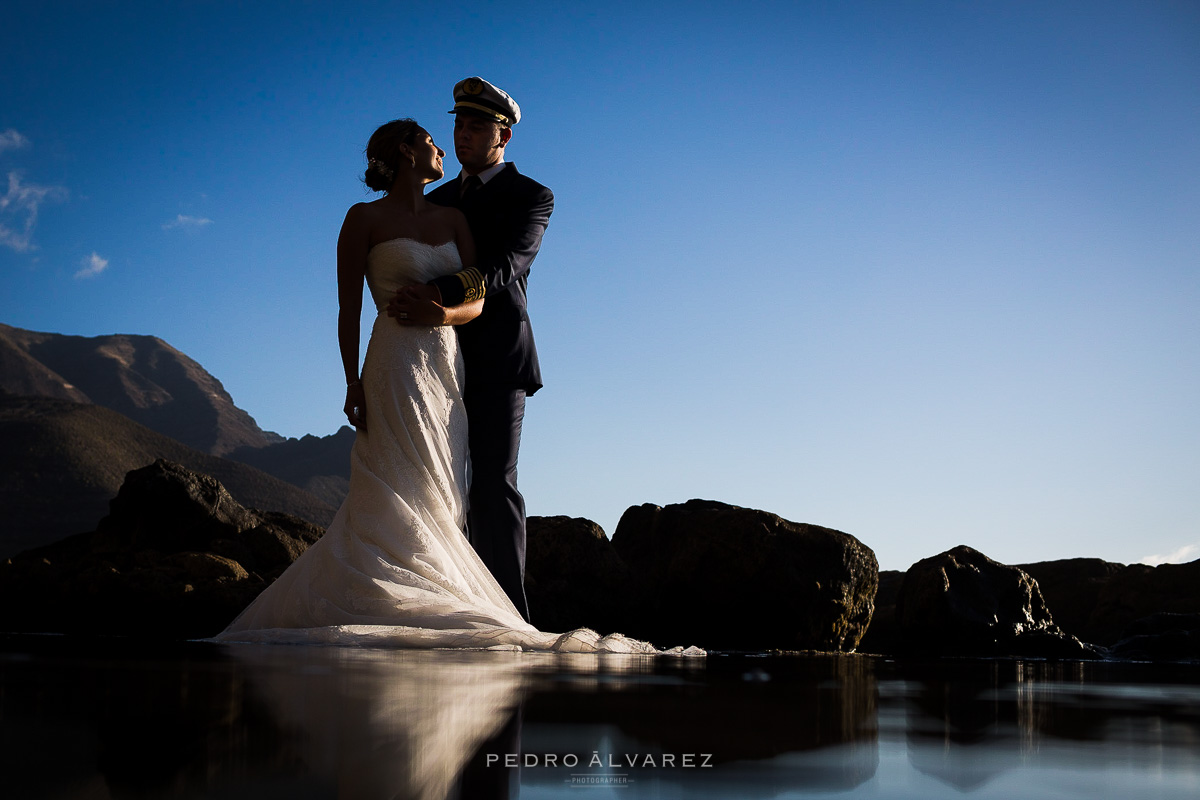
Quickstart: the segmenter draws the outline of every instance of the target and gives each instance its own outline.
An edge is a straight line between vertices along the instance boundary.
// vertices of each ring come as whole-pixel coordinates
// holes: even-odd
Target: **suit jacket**
[[[464,213],[476,243],[476,266],[431,282],[439,288],[445,305],[453,305],[482,296],[485,300],[483,312],[474,320],[459,327],[458,333],[466,368],[467,388],[484,385],[524,390],[531,395],[542,386],[541,373],[527,309],[527,279],[553,209],[552,190],[521,174],[510,161],[496,176],[464,198],[460,198],[460,177],[444,183],[426,195],[431,202],[458,208]]]

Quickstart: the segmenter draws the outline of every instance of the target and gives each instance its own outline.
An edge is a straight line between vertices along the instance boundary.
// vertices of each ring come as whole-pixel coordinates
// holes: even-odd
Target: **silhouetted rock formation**
[[[324,527],[331,521],[335,509],[300,489],[246,465],[199,452],[136,423],[121,414],[102,407],[46,398],[0,396],[0,508],[4,508],[4,524],[0,529],[0,558],[94,528],[129,472],[163,457],[219,479],[237,500],[248,505],[291,513]]]
[[[902,653],[996,656],[1001,655],[1020,655],[1055,658],[1095,658],[1099,654],[1056,626],[1036,582],[1022,570],[993,561],[970,547],[960,546],[949,551],[918,562],[908,570],[896,598],[895,613]]]
[[[648,504],[629,508],[620,520],[612,544],[632,570],[639,585],[638,614],[626,632],[655,642],[678,641],[714,649],[853,651],[870,622],[879,573],[874,552],[849,534],[821,527],[791,522],[770,513],[708,501],[692,500],[682,504],[660,507]]]
[[[1062,627],[1087,641],[1106,646],[1114,644],[1127,635],[1127,627],[1139,620],[1159,613],[1180,614],[1200,614],[1200,560],[1182,564],[1163,564],[1155,567],[1143,564],[1120,565],[1093,559],[1071,559],[1031,564],[1022,566],[1041,584],[1047,601]]]
[[[895,616],[896,601],[906,573],[892,570],[879,571],[879,582],[874,604],[874,611],[868,628],[858,645],[858,652],[870,654],[893,654],[902,650],[902,642]]]
[[[1005,646],[1000,636],[995,647],[971,645],[972,653],[991,655],[1042,655],[1053,658],[1091,657],[1094,652],[1121,658],[1152,660],[1195,660],[1200,658],[1200,624],[1200,561],[1177,565],[1124,565],[1095,559],[1081,558],[1019,565],[1003,569],[1021,569],[1034,583],[1059,632],[1070,635],[1065,641],[1058,635],[1012,640]],[[909,573],[881,572],[874,618],[858,649],[862,652],[897,655],[946,652],[946,648],[920,639],[920,631],[905,630],[897,616],[896,603]],[[1030,608],[1015,614],[1019,618],[1039,616],[1030,590]],[[1078,656],[1072,637],[1088,643],[1086,656]],[[936,593],[939,578],[922,577]],[[963,586],[954,591],[946,580],[944,592],[961,596]],[[1039,640],[1048,647],[1042,650],[1029,648]],[[976,580],[982,584],[989,569],[984,568]],[[1001,603],[999,596],[991,596],[987,603]],[[1007,617],[1015,615],[1010,601]],[[989,592],[977,588],[983,597]]]
[[[145,426],[203,452],[222,456],[242,446],[259,447],[282,440],[277,434],[262,431],[248,413],[237,407],[220,382],[192,359],[156,337],[136,335],[86,337],[29,331],[0,324],[0,391],[13,395],[33,395],[95,404],[112,409]]]
[[[767,513],[695,500],[682,506],[631,508],[622,522],[623,537],[637,558],[631,570],[594,522],[564,517],[530,517],[527,584],[534,621],[545,630],[562,630],[586,626],[605,631],[625,630],[661,642],[696,641],[711,646],[763,650],[772,648],[850,650],[869,620],[877,564],[871,551],[844,533],[791,523]],[[323,533],[321,529],[290,515],[252,510],[238,504],[218,480],[161,459],[129,473],[97,530],[19,554],[0,567],[0,629],[191,638],[216,634]],[[656,570],[670,561],[665,579]],[[745,553],[742,559],[731,556],[730,549]]]
[[[526,574],[525,587],[532,622],[544,631],[566,631],[581,627],[589,627],[602,633],[623,632],[635,613],[633,576],[597,523],[584,519],[553,515],[552,517],[529,517],[527,527]]]
[[[1075,558],[1061,560],[1015,565],[1036,580],[1046,603],[1060,627],[1085,641],[1096,644],[1109,645],[1113,643],[1128,620],[1119,622],[1097,619],[1095,614],[1103,588],[1114,575],[1125,569],[1125,565],[1092,558]]]
[[[78,535],[52,545],[23,553],[0,567],[0,625],[6,630],[121,634],[152,638],[193,638],[213,635],[223,629],[252,599],[323,533],[321,529],[292,515],[248,509],[238,504],[216,479],[192,472],[180,465],[161,460],[130,473],[96,532]]]
[[[1110,654],[1123,658],[1142,660],[1194,661],[1200,659],[1200,614],[1157,613],[1137,620],[1127,627],[1119,640],[1111,647]]]

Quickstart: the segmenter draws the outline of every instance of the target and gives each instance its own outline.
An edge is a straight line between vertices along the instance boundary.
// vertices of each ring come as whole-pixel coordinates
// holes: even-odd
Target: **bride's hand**
[[[400,288],[387,306],[387,314],[396,320],[400,325],[411,325],[428,326],[445,324],[447,310],[440,305],[441,295],[436,286],[426,285],[409,285]]]
[[[415,299],[399,295],[388,305],[388,314],[394,318],[400,325],[409,326],[438,326],[446,324],[447,318],[447,309],[434,301],[423,299]]]
[[[437,286],[428,284],[411,284],[401,287],[397,292],[397,298],[406,298],[412,300],[425,300],[440,304],[442,300],[441,293]]]
[[[366,429],[365,419],[366,415],[365,408],[365,394],[360,381],[356,381],[348,385],[344,411],[350,424],[357,428]]]

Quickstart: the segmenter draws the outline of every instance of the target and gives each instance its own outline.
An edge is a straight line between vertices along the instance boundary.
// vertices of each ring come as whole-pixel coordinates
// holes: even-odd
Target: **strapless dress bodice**
[[[409,238],[398,238],[381,242],[372,247],[367,258],[366,281],[377,310],[381,313],[400,287],[412,284],[424,284],[436,278],[462,270],[461,259],[455,243],[451,241],[438,245],[431,245]]]

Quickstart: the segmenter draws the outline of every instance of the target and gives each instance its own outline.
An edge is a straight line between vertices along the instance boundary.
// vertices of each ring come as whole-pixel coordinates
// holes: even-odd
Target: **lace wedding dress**
[[[540,632],[521,617],[464,536],[469,465],[466,415],[462,401],[463,363],[452,327],[403,327],[385,314],[385,307],[399,286],[424,282],[462,269],[458,251],[452,242],[435,247],[405,237],[379,243],[369,251],[366,280],[378,312],[361,374],[366,400],[365,428],[360,426],[352,452],[349,494],[326,532],[217,637],[215,641],[353,644],[390,647],[490,648],[578,652],[657,653],[652,645],[615,634],[603,638],[586,628],[564,634]]]

